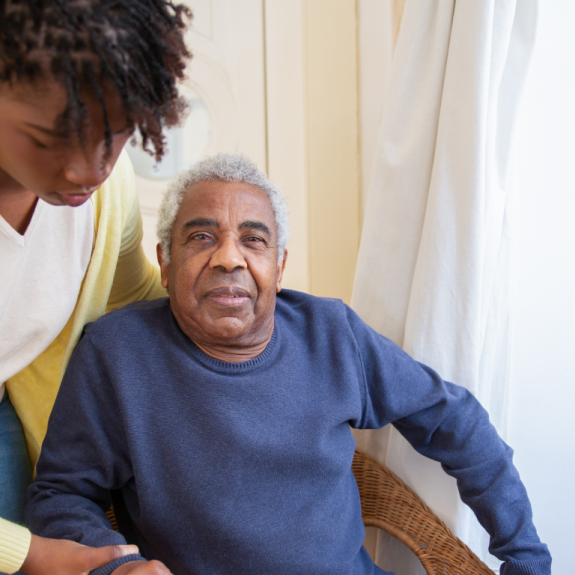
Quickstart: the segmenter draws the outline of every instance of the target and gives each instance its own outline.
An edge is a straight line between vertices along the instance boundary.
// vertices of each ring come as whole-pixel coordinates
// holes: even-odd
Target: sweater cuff
[[[134,561],[147,561],[139,554],[131,554],[117,559],[95,570],[91,571],[89,575],[109,575],[116,569],[122,565]]]
[[[0,572],[12,574],[18,571],[26,559],[30,547],[31,539],[31,534],[29,530],[23,527],[0,518]]]
[[[511,559],[504,563],[501,568],[500,575],[551,575],[551,557],[542,557],[540,558],[528,561],[519,561]]]

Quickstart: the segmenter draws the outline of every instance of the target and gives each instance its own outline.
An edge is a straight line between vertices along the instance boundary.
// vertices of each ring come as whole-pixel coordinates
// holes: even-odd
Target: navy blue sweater
[[[364,535],[358,491],[351,469],[355,443],[349,428],[379,428],[391,422],[420,453],[442,462],[445,471],[456,478],[463,501],[469,504],[491,536],[490,550],[505,562],[503,573],[549,575],[551,560],[532,523],[530,502],[512,462],[512,450],[499,438],[482,406],[463,388],[443,381],[433,370],[412,360],[402,350],[367,326],[351,309],[341,302],[284,290],[278,296],[273,337],[262,355],[242,363],[225,363],[207,356],[180,330],[166,299],[134,304],[109,314],[88,326],[71,360],[51,417],[34,484],[30,487],[27,523],[33,533],[101,547],[126,541],[111,529],[103,513],[110,505],[110,490],[120,490],[130,524],[130,537],[145,558],[163,561],[175,575],[303,575],[363,575],[379,573],[362,546]],[[109,573],[117,563],[98,572]]]

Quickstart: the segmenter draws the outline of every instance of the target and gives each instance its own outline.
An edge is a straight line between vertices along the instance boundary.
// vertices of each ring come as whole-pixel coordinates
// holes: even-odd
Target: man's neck
[[[254,345],[242,347],[233,347],[215,344],[210,344],[203,342],[199,342],[193,339],[192,340],[203,352],[213,358],[224,362],[235,363],[245,362],[258,356],[265,350],[271,339],[273,332],[274,324],[272,319],[269,335],[263,342],[254,343]]]

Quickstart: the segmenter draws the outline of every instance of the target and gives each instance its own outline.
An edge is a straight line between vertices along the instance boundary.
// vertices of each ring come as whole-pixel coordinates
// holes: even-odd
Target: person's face
[[[110,156],[106,158],[104,119],[100,104],[95,97],[84,96],[89,118],[88,127],[83,148],[79,142],[75,132],[67,135],[56,132],[58,118],[67,108],[67,96],[64,87],[56,83],[17,84],[12,87],[0,83],[0,186],[17,186],[33,193],[52,205],[63,205],[78,206],[85,202],[109,175],[132,130],[127,123],[119,94],[111,88],[102,87],[113,138],[113,143]]]
[[[273,210],[265,192],[251,184],[214,181],[203,181],[192,186],[186,191],[172,230],[170,263],[166,265],[158,245],[158,257],[162,274],[162,285],[169,289],[171,307],[180,327],[196,343],[241,348],[259,344],[271,335],[276,294],[281,288],[281,282],[286,257],[278,264],[277,231]]]

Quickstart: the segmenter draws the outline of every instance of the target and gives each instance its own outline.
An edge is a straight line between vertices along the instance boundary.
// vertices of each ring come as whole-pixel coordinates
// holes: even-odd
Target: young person
[[[38,457],[62,373],[86,322],[129,302],[164,295],[156,269],[146,260],[141,247],[142,229],[133,173],[123,146],[138,129],[144,144],[159,160],[164,150],[163,128],[177,123],[184,107],[178,95],[177,82],[183,75],[188,54],[183,37],[189,10],[168,0],[0,0],[0,264],[2,271],[0,293],[0,572],[12,573],[21,569],[30,575],[86,573],[120,555],[133,552],[134,548],[112,547],[95,550],[69,542],[34,537],[22,526],[26,490]]]

